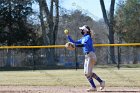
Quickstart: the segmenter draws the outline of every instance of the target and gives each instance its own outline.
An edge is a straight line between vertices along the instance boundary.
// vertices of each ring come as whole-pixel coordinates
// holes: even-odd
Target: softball
[[[68,34],[69,31],[66,29],[64,31],[65,34]]]

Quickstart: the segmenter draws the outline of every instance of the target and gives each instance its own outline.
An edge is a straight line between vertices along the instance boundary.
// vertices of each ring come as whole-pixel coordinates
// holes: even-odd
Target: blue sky
[[[60,2],[62,6],[63,7],[69,10],[73,10],[78,9],[85,13],[86,13],[90,16],[95,20],[100,20],[98,19],[102,18],[102,13],[100,4],[100,0],[60,0]],[[110,1],[112,0],[104,0],[105,6],[108,11],[110,7]],[[119,0],[116,0],[117,3]]]
[[[60,0],[60,6],[67,9],[68,10],[76,10],[76,9],[80,10],[84,13],[85,13],[91,17],[95,20],[99,20],[99,19],[103,18],[102,15],[101,7],[100,4],[100,0]],[[112,0],[104,0],[105,6],[107,11],[108,9],[109,11],[110,5],[110,1]],[[40,11],[38,9],[38,5],[36,4],[34,4],[33,7],[35,10]],[[116,0],[116,2],[117,4],[119,0]],[[51,0],[46,0],[49,1]],[[48,3],[49,5],[49,2]]]

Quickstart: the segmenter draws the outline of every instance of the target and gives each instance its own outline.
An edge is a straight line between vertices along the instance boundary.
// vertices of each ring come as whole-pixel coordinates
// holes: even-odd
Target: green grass
[[[126,68],[140,68],[140,64],[121,64],[121,67]]]
[[[83,73],[83,69],[78,69],[80,70],[45,70],[27,71],[1,71],[0,74],[0,85],[23,85],[28,86],[26,85],[37,86],[89,86],[89,84],[85,77]],[[94,71],[95,72],[106,81],[106,86],[111,87],[118,87],[116,86],[123,87],[140,87],[140,68],[122,68],[119,70],[118,70],[115,68],[95,68]],[[94,80],[97,85],[99,85],[99,83],[98,82]]]

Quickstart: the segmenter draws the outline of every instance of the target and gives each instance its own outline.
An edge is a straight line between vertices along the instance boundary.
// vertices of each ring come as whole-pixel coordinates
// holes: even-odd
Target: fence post
[[[121,50],[119,46],[118,47],[118,61],[117,65],[118,71],[120,69],[120,65],[121,57]]]
[[[77,57],[77,49],[75,47],[75,58],[76,70],[79,68],[78,64],[77,60],[78,62]]]

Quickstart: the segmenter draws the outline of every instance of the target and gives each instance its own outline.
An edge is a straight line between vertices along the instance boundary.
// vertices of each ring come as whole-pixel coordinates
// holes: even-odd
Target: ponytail
[[[93,30],[91,30],[87,32],[90,36],[93,40],[95,34]]]
[[[88,33],[93,40],[94,38],[94,33],[95,35],[94,31],[89,28],[89,26],[85,25],[85,26],[88,30],[87,35]]]

